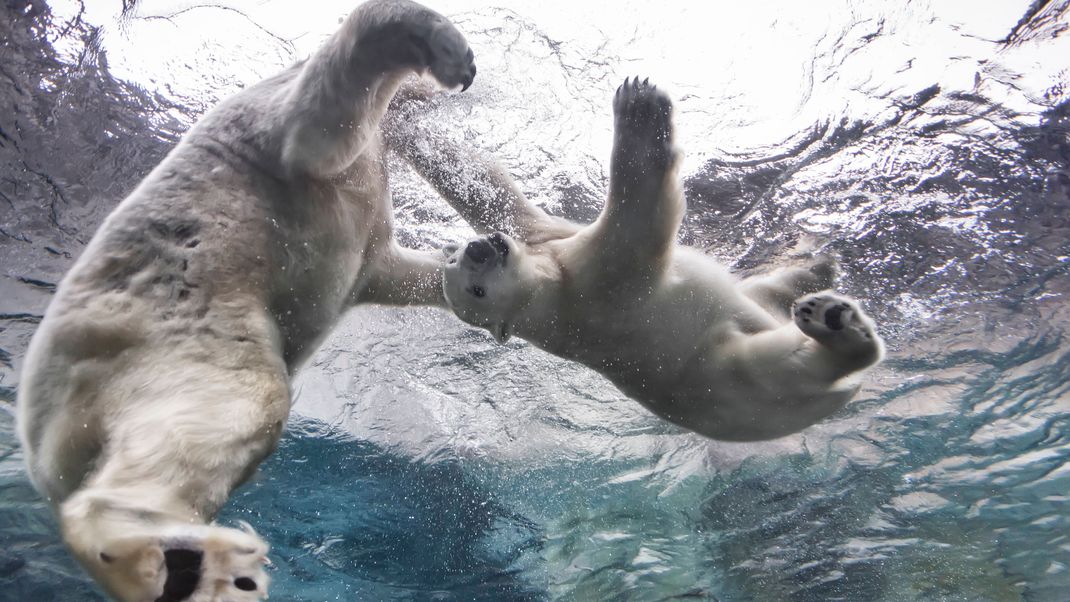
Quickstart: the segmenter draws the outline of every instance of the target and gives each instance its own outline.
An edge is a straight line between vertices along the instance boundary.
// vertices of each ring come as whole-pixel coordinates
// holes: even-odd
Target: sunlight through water
[[[648,76],[673,97],[689,207],[681,237],[746,275],[817,249],[838,254],[845,272],[838,289],[860,300],[888,342],[889,354],[848,408],[799,434],[770,442],[738,444],[711,441],[661,422],[596,374],[515,340],[503,345],[440,310],[363,307],[353,310],[296,378],[294,414],[278,450],[223,511],[221,522],[249,521],[272,545],[272,600],[1065,600],[1070,583],[1070,14],[1070,0],[949,0],[722,3],[619,1],[471,2],[444,0],[431,6],[452,18],[473,45],[479,70],[471,90],[435,99],[436,135],[464,140],[500,158],[528,196],[552,213],[587,221],[597,215],[608,180],[612,92],[627,75]],[[0,542],[0,600],[103,600],[103,596],[64,551],[48,507],[29,485],[16,439],[12,404],[27,343],[57,283],[104,217],[216,101],[310,54],[351,10],[353,2],[199,2],[148,0],[123,13],[125,2],[17,0],[0,8],[0,152]],[[390,160],[398,236],[405,246],[432,248],[465,239],[472,231],[401,160]]]

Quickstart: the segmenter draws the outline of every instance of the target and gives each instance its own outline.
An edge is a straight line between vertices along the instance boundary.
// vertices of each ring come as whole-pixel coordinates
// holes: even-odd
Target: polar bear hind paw
[[[672,144],[672,103],[670,97],[646,79],[641,80],[637,77],[627,79],[616,91],[613,104],[617,132],[621,135],[628,136],[633,142],[632,148],[646,150],[649,158],[655,159],[662,165],[669,165],[674,155]]]
[[[792,313],[795,323],[802,332],[821,343],[831,348],[847,352],[878,348],[880,343],[872,321],[859,307],[856,301],[826,290],[815,294],[802,297],[793,304]]]
[[[243,531],[215,526],[192,526],[171,528],[158,536],[146,536],[116,540],[102,547],[99,569],[105,582],[119,599],[132,602],[254,602],[267,598],[269,578],[263,567],[269,562],[266,556],[269,547],[247,525]]]

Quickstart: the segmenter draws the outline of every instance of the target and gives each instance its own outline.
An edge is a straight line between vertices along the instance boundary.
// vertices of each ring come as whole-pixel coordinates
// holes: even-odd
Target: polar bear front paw
[[[244,531],[214,526],[193,525],[169,528],[155,536],[139,536],[116,539],[102,546],[94,570],[114,596],[126,602],[254,602],[267,598],[269,578],[264,569],[268,547],[247,525]]]
[[[383,11],[392,15],[395,22],[383,26],[384,30],[377,35],[367,36],[375,43],[389,44],[398,43],[409,45],[409,49],[398,52],[398,56],[414,56],[419,69],[427,69],[442,86],[452,89],[460,86],[464,91],[473,83],[476,72],[474,54],[463,35],[447,18],[417,3],[406,0],[381,0],[377,3],[368,3],[361,8],[368,12]],[[389,53],[393,50],[387,47],[369,51],[368,56],[376,56],[376,51]],[[369,19],[369,23],[375,23],[377,19]]]
[[[467,89],[473,82],[476,72],[473,53],[462,33],[445,17],[411,0],[370,0],[360,5],[350,17],[353,27],[342,40],[343,46],[351,42],[357,44],[352,54],[360,58],[353,65],[365,75],[376,75],[402,67],[422,73],[429,72],[443,87]]]
[[[616,91],[613,104],[615,119],[615,125],[619,143],[626,143],[626,148],[641,152],[645,159],[652,160],[660,166],[667,166],[675,156],[672,146],[672,103],[669,96],[645,79],[640,81],[637,77],[627,79]]]
[[[443,20],[433,26],[426,41],[428,54],[428,68],[433,77],[443,86],[450,89],[460,86],[463,92],[473,83],[476,72],[473,52],[468,45],[463,35],[448,21]]]
[[[856,302],[848,298],[829,291],[824,291],[815,294],[802,297],[793,304],[792,313],[795,323],[802,332],[824,345],[837,351],[860,356],[873,353],[879,355],[881,348],[881,341],[875,330],[872,320],[861,310]]]

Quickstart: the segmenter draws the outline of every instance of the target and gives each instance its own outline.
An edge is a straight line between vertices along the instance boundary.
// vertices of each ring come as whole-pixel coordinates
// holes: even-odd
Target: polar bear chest
[[[305,202],[285,211],[285,222],[280,221],[271,244],[272,269],[269,289],[271,310],[283,336],[284,356],[290,366],[300,362],[315,347],[364,286],[367,264],[391,236],[389,197],[384,182],[341,182],[327,187],[319,185],[305,198]]]
[[[76,306],[101,293],[123,294],[151,324],[172,325],[177,338],[205,327],[237,334],[274,323],[276,332],[263,335],[278,341],[286,364],[294,370],[330,329],[347,306],[353,292],[362,285],[365,262],[390,235],[388,196],[385,180],[375,166],[361,165],[362,179],[285,181],[257,171],[242,171],[214,160],[194,145],[184,145],[174,153],[109,217],[69,276],[60,296],[71,296]],[[241,307],[249,318],[236,321],[234,307]]]

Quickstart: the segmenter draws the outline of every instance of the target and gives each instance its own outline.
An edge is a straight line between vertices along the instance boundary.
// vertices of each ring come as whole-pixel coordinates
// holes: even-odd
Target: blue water
[[[439,311],[362,308],[350,315],[295,380],[295,410],[279,449],[232,499],[218,520],[250,522],[272,545],[272,600],[922,600],[1063,601],[1070,588],[1070,55],[1066,2],[1008,1],[981,8],[934,2],[844,2],[818,5],[773,2],[765,9],[726,6],[724,19],[707,20],[691,6],[666,15],[643,1],[616,8],[508,3],[493,7],[443,6],[469,35],[481,66],[476,86],[439,104],[445,135],[459,135],[503,158],[527,193],[556,213],[588,218],[598,206],[608,146],[610,92],[623,76],[642,70],[671,90],[677,101],[690,213],[682,236],[745,274],[784,260],[802,248],[839,253],[846,273],[840,289],[861,299],[889,343],[889,355],[848,409],[797,436],[759,444],[713,443],[658,421],[596,375],[514,340],[504,347]],[[95,13],[103,5],[7,3],[0,29],[0,126],[0,601],[104,599],[61,547],[52,513],[27,482],[13,431],[12,404],[25,347],[56,283],[104,215],[156,163],[204,108],[243,82],[267,75],[334,26],[339,8],[309,9],[309,36],[291,30],[288,8],[257,4],[263,15],[198,9],[156,20]],[[393,190],[401,239],[424,247],[465,237],[464,225],[398,164]],[[595,28],[567,18],[601,11],[616,22]],[[192,41],[167,39],[165,62],[145,44],[178,31]],[[701,45],[703,68],[670,69]]]

